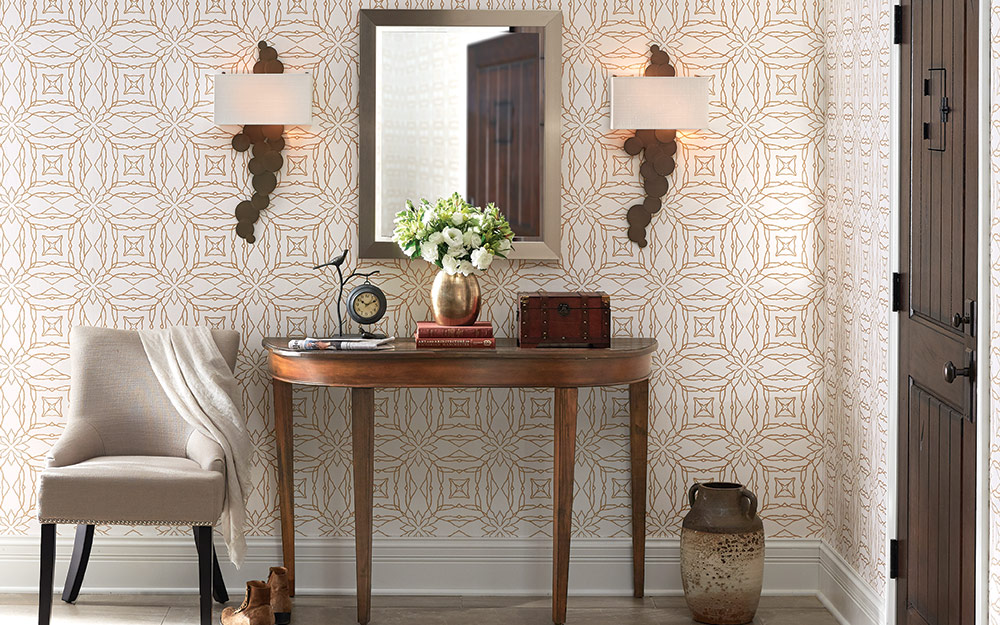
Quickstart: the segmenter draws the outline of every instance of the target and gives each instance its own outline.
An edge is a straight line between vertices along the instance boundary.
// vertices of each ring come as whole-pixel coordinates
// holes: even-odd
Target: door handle
[[[970,382],[974,381],[975,371],[974,365],[970,362],[969,366],[957,369],[952,361],[948,361],[944,366],[944,378],[947,383],[953,383],[957,377],[969,377]]]
[[[951,323],[953,327],[960,330],[964,330],[968,325],[970,336],[976,336],[976,300],[965,300],[965,304],[962,310],[955,312],[951,319]]]

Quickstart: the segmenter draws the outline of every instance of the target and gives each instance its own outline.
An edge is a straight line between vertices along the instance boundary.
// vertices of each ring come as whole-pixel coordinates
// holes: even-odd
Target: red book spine
[[[495,348],[495,338],[429,338],[415,337],[416,348]]]
[[[423,322],[418,322],[417,327],[416,337],[421,339],[444,338],[493,338],[493,330],[492,323],[488,322],[475,324],[470,326],[441,326],[433,323]]]

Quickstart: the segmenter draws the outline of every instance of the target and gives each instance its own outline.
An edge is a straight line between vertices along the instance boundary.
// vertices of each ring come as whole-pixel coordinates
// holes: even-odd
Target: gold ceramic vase
[[[476,321],[480,310],[481,302],[481,294],[478,281],[475,275],[466,276],[461,274],[450,275],[441,269],[433,282],[431,293],[431,308],[434,319],[439,325],[452,326],[470,325]]]

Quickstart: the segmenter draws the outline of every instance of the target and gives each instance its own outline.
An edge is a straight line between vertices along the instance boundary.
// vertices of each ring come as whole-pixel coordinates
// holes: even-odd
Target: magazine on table
[[[288,347],[291,349],[307,351],[312,350],[339,350],[372,351],[393,349],[391,343],[395,337],[377,338],[349,337],[331,337],[327,338],[310,338],[289,340]]]

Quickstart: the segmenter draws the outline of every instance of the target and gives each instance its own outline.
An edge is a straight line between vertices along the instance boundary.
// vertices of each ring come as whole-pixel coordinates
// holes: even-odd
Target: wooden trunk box
[[[524,347],[588,347],[605,348],[610,347],[611,338],[610,325],[610,296],[603,292],[537,292],[518,293],[519,346]]]

